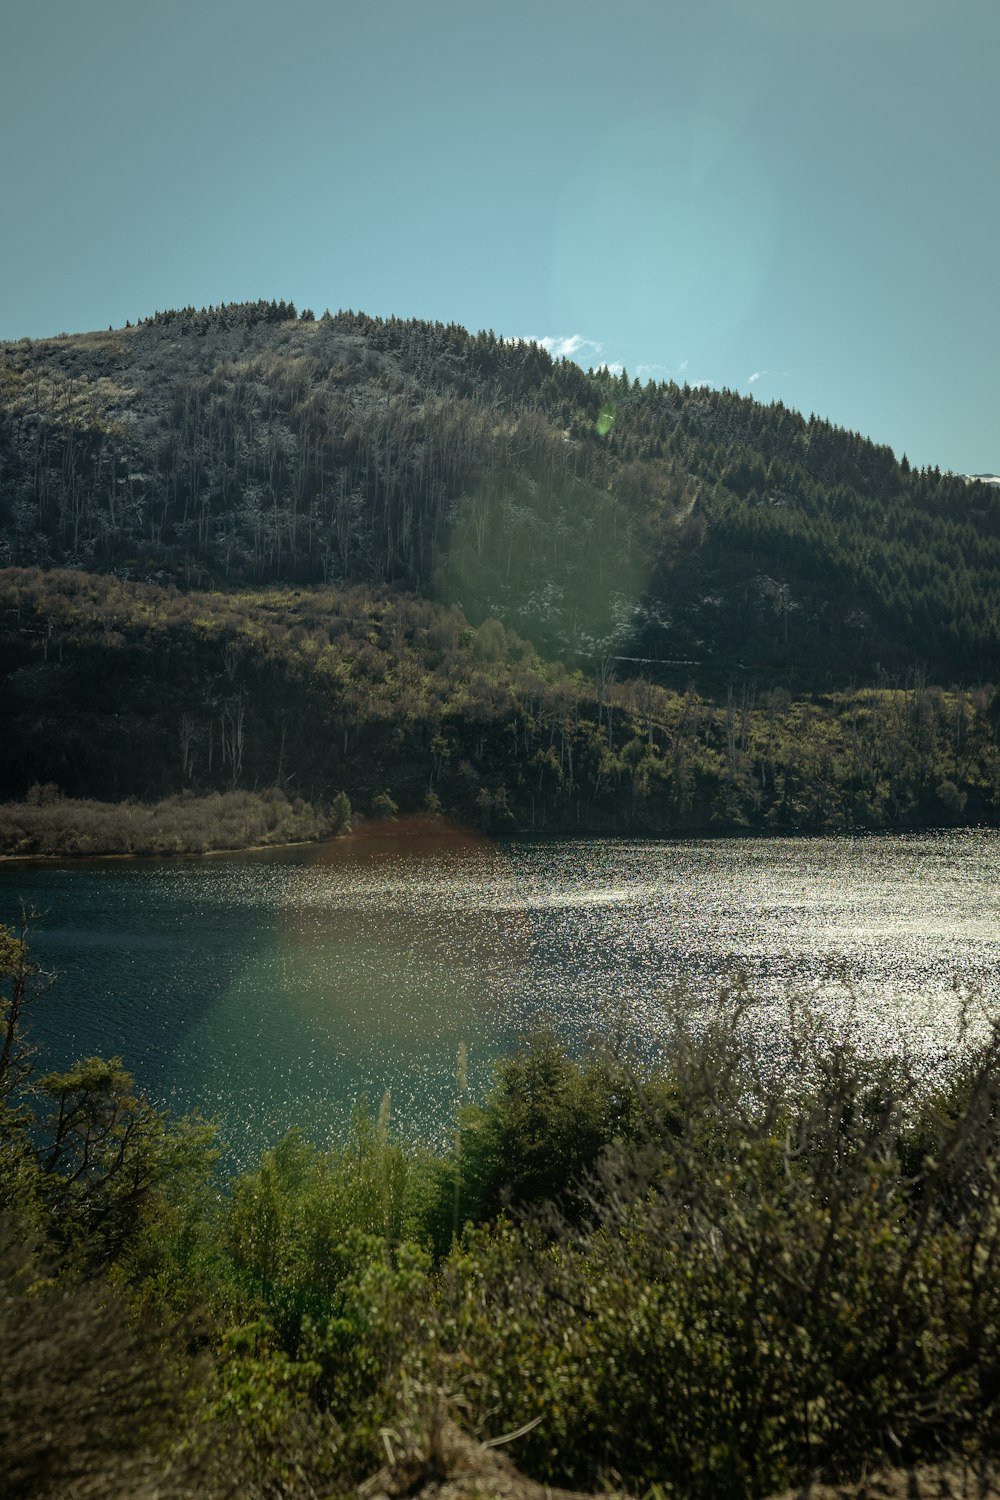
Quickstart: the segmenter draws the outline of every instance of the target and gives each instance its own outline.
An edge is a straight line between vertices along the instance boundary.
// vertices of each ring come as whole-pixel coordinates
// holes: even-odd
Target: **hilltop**
[[[798,691],[922,677],[971,685],[994,675],[1000,641],[1000,494],[996,486],[921,469],[853,432],[727,391],[648,383],[555,360],[541,347],[446,325],[296,311],[290,303],[262,303],[158,313],[131,328],[0,345],[0,563],[68,567],[184,589],[363,584],[459,605],[473,626],[493,616],[552,656],[583,667],[608,655],[665,683],[717,691],[743,676]]]

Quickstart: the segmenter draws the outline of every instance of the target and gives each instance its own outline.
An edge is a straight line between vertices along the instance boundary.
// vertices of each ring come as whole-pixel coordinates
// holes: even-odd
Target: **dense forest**
[[[7,731],[0,741],[0,798],[91,799],[53,845],[54,814],[0,816],[2,849],[164,847],[116,824],[95,803],[274,789],[289,810],[247,812],[246,832],[345,826],[349,812],[442,811],[495,831],[845,828],[996,819],[1000,805],[997,675],[1000,590],[1000,487],[913,467],[857,435],[727,391],[649,383],[552,359],[540,346],[442,325],[324,314],[267,302],[159,313],[126,329],[0,346],[0,603],[0,669]],[[177,848],[228,846],[234,829],[178,836]]]
[[[365,586],[271,591],[187,592],[74,571],[10,569],[0,573],[0,655],[7,731],[0,742],[0,788],[27,806],[0,808],[0,848],[9,853],[166,851],[270,842],[282,833],[304,837],[344,827],[354,814],[442,813],[493,832],[569,830],[687,832],[902,827],[1000,818],[1000,698],[990,687],[940,689],[916,677],[905,687],[871,687],[793,698],[785,689],[740,681],[715,698],[620,674],[621,664],[603,656],[586,672],[544,658],[493,617],[474,627],[456,607]],[[69,799],[175,799],[144,832],[110,807],[71,805]],[[222,813],[219,796],[243,792],[241,835],[196,827]],[[188,833],[178,828],[188,798]]]
[[[554,360],[539,346],[438,324],[375,319],[351,312],[317,318],[282,302],[161,313],[123,330],[0,346],[0,561],[23,566],[65,566],[184,588],[365,584],[460,605],[473,626],[492,617],[570,665],[601,657],[640,658],[656,680],[716,692],[741,675],[796,691],[902,680],[916,668],[932,681],[970,686],[995,676],[1000,626],[1000,489],[912,466],[856,434],[726,391],[647,383]]]

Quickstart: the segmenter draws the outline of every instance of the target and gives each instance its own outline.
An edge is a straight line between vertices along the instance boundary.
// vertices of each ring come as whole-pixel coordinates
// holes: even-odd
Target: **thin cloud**
[[[599,354],[603,349],[603,343],[578,334],[566,336],[520,336],[511,338],[506,341],[513,344],[522,343],[533,343],[543,348],[555,358],[573,358],[585,349]]]
[[[645,381],[652,378],[656,380],[667,379],[677,380],[685,375],[689,362],[686,358],[675,368],[662,363],[641,363],[637,365],[636,372],[641,381]]]
[[[770,372],[763,370],[759,370],[751,374],[747,379],[746,384],[749,385],[753,385]]]
[[[621,362],[604,362],[597,368],[615,376],[619,376],[623,373],[624,366]]]
[[[604,347],[601,342],[586,338],[575,333],[568,338],[551,340],[547,339],[542,341],[544,347],[548,348],[550,353],[558,357],[572,358],[582,350],[587,349],[599,354]]]

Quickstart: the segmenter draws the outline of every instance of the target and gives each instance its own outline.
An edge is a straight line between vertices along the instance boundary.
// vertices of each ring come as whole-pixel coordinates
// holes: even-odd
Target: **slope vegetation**
[[[67,566],[188,588],[379,584],[461,606],[474,626],[490,615],[571,664],[640,657],[647,676],[717,692],[736,677],[801,690],[905,680],[908,674],[971,685],[994,674],[1000,640],[1000,490],[910,465],[856,434],[724,391],[646,384],[553,361],[542,348],[438,324],[297,313],[290,304],[261,303],[158,314],[135,327],[0,347],[0,559],[14,565]]]

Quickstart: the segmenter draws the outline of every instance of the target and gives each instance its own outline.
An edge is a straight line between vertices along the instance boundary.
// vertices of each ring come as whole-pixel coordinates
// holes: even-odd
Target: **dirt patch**
[[[993,1464],[949,1463],[912,1469],[899,1469],[879,1471],[860,1483],[848,1485],[812,1484],[802,1488],[787,1491],[775,1500],[1000,1500],[1000,1468]]]
[[[488,1447],[462,1432],[451,1423],[446,1423],[435,1446],[436,1452],[433,1457],[398,1456],[359,1487],[360,1500],[396,1500],[403,1496],[417,1497],[421,1500],[590,1500],[579,1493],[545,1486],[522,1475],[510,1458],[497,1447]],[[600,1500],[627,1500],[626,1496],[603,1493]]]
[[[447,1422],[441,1432],[434,1457],[394,1453],[391,1461],[358,1488],[360,1500],[398,1500],[402,1497],[414,1497],[418,1500],[592,1500],[578,1492],[551,1488],[523,1476],[509,1456],[495,1447],[485,1446]],[[1000,1500],[1000,1466],[953,1462],[933,1466],[878,1471],[859,1483],[838,1485],[817,1482],[783,1492],[771,1500]],[[628,1500],[624,1494],[602,1493],[600,1500]]]

